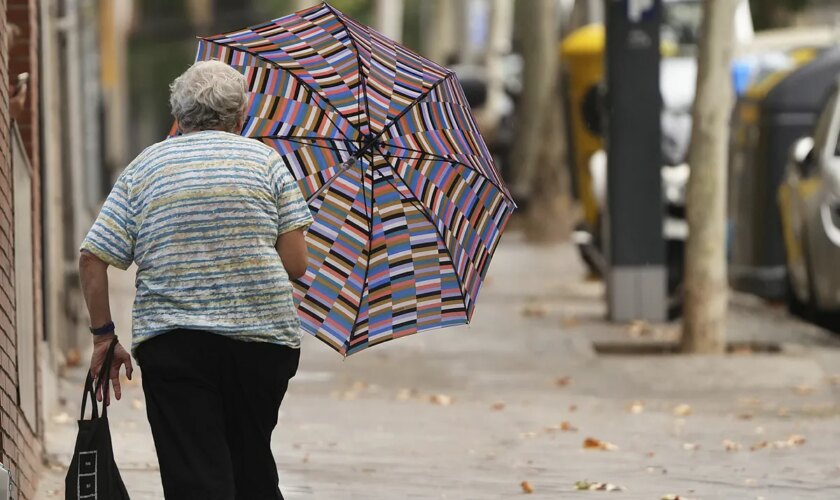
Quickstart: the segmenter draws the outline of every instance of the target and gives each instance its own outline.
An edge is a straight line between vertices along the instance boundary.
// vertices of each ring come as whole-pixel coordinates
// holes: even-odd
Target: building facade
[[[43,420],[40,405],[40,378],[38,346],[43,335],[41,271],[41,230],[39,168],[38,91],[37,9],[34,0],[0,0],[0,34],[8,34],[13,23],[19,31],[12,47],[8,47],[9,37],[0,36],[0,156],[0,461],[10,476],[17,499],[33,499],[41,459]],[[9,82],[13,82],[17,74],[29,72],[29,96],[24,110],[15,123],[11,121],[9,102]]]

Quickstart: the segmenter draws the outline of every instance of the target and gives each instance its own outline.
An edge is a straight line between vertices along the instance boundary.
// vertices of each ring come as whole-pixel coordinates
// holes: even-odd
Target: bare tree
[[[734,41],[734,17],[739,0],[705,0],[704,5],[704,17],[700,41],[696,96],[693,111],[693,128],[689,158],[691,173],[687,195],[687,218],[690,232],[686,248],[685,283],[685,312],[683,326],[682,347],[684,352],[717,353],[725,351],[725,323],[727,310],[728,292],[725,247],[726,176],[727,172],[729,124],[733,98],[730,70]]]
[[[569,176],[564,164],[564,144],[565,138],[559,78],[557,3],[553,0],[531,0],[515,2],[515,27],[524,61],[522,98],[517,111],[517,129],[511,159],[514,166],[512,184],[514,195],[528,200],[528,207],[525,216],[526,235],[532,240],[558,240],[569,234],[571,227],[571,199],[569,195]]]

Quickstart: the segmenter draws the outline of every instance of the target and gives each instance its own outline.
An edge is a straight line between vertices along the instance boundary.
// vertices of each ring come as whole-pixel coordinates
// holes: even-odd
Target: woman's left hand
[[[130,354],[125,350],[121,344],[117,343],[115,347],[114,357],[108,375],[113,388],[113,392],[117,400],[121,400],[120,371],[120,366],[125,365],[126,377],[130,380],[132,379],[133,367]],[[98,382],[97,378],[104,362],[111,343],[114,338],[114,334],[95,336],[90,368],[94,381],[95,387]],[[103,388],[108,382],[106,380],[96,393],[97,401],[103,402]],[[105,401],[106,406],[110,404],[110,390]]]

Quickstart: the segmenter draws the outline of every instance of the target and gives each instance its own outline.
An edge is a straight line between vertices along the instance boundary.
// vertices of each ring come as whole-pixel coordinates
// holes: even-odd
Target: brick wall
[[[7,34],[7,15],[23,31],[16,41],[16,48],[10,56],[5,36],[0,36],[0,462],[12,471],[13,477],[18,484],[21,500],[32,500],[41,463],[41,448],[39,431],[30,427],[18,407],[16,352],[14,266],[14,224],[10,135],[8,104],[8,83],[11,76],[26,70],[31,74],[27,112],[20,124],[33,166],[33,222],[36,239],[33,243],[36,279],[36,298],[35,313],[40,323],[41,314],[40,201],[38,143],[38,108],[37,83],[37,12],[35,0],[0,0],[0,34]],[[40,331],[41,324],[35,329]]]

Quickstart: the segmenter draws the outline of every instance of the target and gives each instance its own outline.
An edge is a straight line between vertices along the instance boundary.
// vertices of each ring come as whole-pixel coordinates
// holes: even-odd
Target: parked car
[[[777,205],[777,194],[785,176],[790,149],[801,136],[811,133],[823,108],[825,96],[835,83],[840,69],[840,48],[816,51],[811,59],[803,58],[802,63],[790,69],[771,74],[750,88],[738,102],[733,117],[730,151],[728,202],[730,238],[729,257],[729,281],[733,288],[770,300],[782,301],[786,298],[787,281],[786,250]]]
[[[783,182],[778,193],[778,198],[786,256],[788,283],[788,303],[793,313],[822,315],[840,313],[840,243],[840,96],[840,83],[836,80],[825,101],[811,136],[800,139],[792,147]]]

